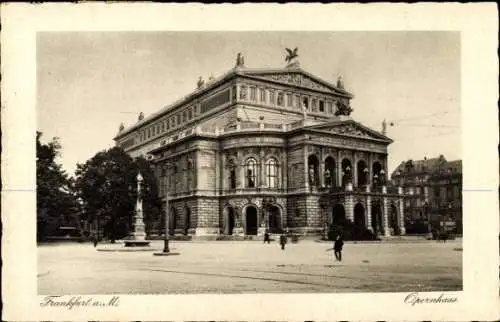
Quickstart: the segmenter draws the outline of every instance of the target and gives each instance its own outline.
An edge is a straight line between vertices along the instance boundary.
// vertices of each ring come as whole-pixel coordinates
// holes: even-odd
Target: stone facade
[[[459,234],[462,233],[462,160],[449,161],[442,155],[436,158],[425,158],[422,160],[408,160],[401,163],[394,171],[391,176],[393,184],[397,185],[402,187],[407,197],[404,204],[404,211],[407,217],[406,221],[409,226],[415,223],[422,223],[427,225],[427,231],[434,229],[441,229],[441,223],[455,223],[456,228],[451,230]]]
[[[397,191],[387,191],[384,180],[387,169],[387,147],[392,141],[385,136],[360,124],[350,117],[349,101],[354,97],[344,89],[326,82],[306,72],[295,64],[282,69],[264,70],[248,69],[240,64],[226,74],[206,84],[202,84],[190,95],[153,115],[139,119],[137,123],[120,131],[114,141],[133,157],[143,156],[151,160],[155,167],[162,197],[169,217],[169,229],[172,234],[217,235],[261,235],[267,230],[276,233],[286,230],[303,234],[323,234],[343,216],[352,222],[382,234],[404,233],[402,194]]]

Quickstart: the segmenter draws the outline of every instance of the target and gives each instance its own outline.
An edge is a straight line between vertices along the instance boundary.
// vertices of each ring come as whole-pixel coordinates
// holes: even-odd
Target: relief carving
[[[349,135],[368,138],[372,136],[365,131],[361,130],[354,125],[352,124],[348,124],[350,125],[344,125],[336,127],[330,129],[331,132],[344,135],[344,134]]]
[[[280,82],[309,88],[318,90],[327,91],[331,92],[331,89],[328,87],[319,83],[311,78],[306,76],[299,73],[283,73],[281,74],[277,74],[262,76],[258,76],[265,78],[274,80]]]

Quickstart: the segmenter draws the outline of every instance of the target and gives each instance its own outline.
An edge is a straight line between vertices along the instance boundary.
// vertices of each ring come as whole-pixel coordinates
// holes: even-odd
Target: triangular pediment
[[[244,74],[251,77],[263,80],[281,83],[287,85],[291,85],[311,89],[348,97],[352,97],[352,94],[336,86],[300,69],[269,71],[245,71]]]
[[[360,138],[367,139],[372,139],[381,141],[392,142],[392,140],[386,136],[359,123],[353,120],[348,120],[346,121],[336,121],[330,122],[323,124],[310,127],[307,129],[314,130],[325,132],[329,132],[334,134]]]

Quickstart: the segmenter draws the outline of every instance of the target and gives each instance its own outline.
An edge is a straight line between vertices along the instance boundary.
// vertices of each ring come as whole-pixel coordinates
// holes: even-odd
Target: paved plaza
[[[462,290],[462,260],[461,241],[449,241],[445,244],[433,241],[408,243],[345,243],[342,263],[334,260],[331,243],[322,243],[311,241],[301,241],[296,244],[288,244],[284,252],[275,241],[268,245],[258,241],[214,242],[171,242],[171,249],[181,255],[162,257],[153,256],[153,251],[139,252],[99,252],[90,244],[74,244],[42,245],[38,247],[38,291],[40,295],[57,294],[171,294],[196,293],[270,293],[293,292],[297,293],[318,292],[389,292]],[[153,241],[151,249],[160,250],[163,245],[161,241]]]

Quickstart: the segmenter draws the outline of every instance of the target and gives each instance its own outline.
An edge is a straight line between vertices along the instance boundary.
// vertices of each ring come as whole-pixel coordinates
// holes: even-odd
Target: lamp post
[[[166,201],[165,203],[166,207],[165,212],[165,229],[164,244],[163,253],[168,253],[170,252],[169,245],[169,215],[168,192],[168,186],[166,190],[165,188],[165,197]]]
[[[169,246],[169,212],[169,203],[168,186],[163,184],[160,184],[164,187],[165,195],[165,227],[164,246],[162,251],[153,253],[154,256],[160,256],[179,255],[179,253],[175,252],[171,252]],[[164,182],[165,173],[163,170],[162,173],[161,177]],[[171,167],[171,163],[167,163],[165,168],[169,168]]]

